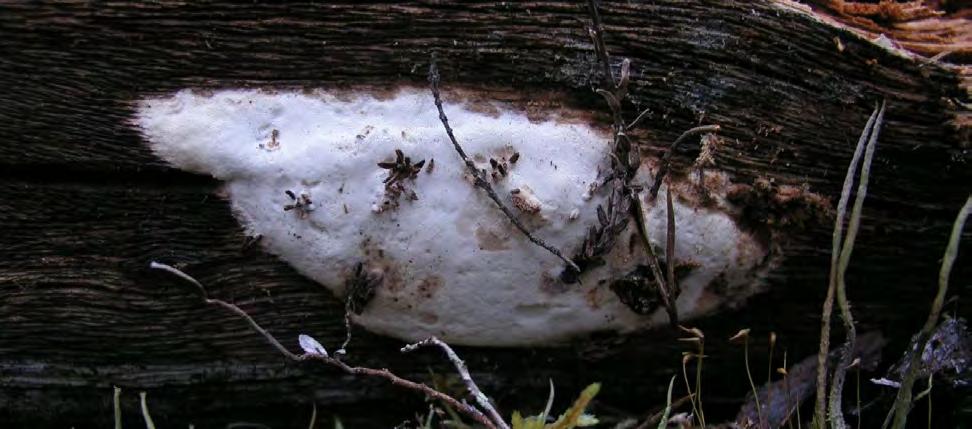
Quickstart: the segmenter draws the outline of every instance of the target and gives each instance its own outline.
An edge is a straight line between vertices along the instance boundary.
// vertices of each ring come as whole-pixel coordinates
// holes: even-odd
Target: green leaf
[[[525,425],[524,421],[519,411],[514,411],[512,415],[511,421],[511,425],[512,429],[524,429]]]
[[[664,410],[658,425],[657,428],[659,429],[663,429],[667,428],[667,424],[670,417],[671,408],[672,402],[672,394],[673,386],[676,376],[673,376],[670,381],[668,389],[666,404],[666,408]]]
[[[576,427],[588,427],[593,426],[599,423],[599,420],[595,416],[588,414],[584,414],[579,417]]]
[[[576,427],[581,426],[582,420],[585,416],[584,412],[591,401],[597,394],[600,388],[600,383],[594,383],[585,388],[571,408],[566,411],[557,421],[550,425],[546,426],[547,429],[572,429]],[[589,417],[586,421],[594,417],[588,416]]]

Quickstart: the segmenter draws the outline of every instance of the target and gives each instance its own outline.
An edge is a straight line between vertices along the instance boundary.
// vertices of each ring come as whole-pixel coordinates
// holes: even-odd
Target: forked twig
[[[487,412],[487,413],[500,428],[505,429],[509,428],[487,396],[481,391],[471,376],[465,364],[449,345],[435,337],[431,337],[422,341],[405,346],[400,350],[404,353],[411,352],[423,346],[436,346],[442,350],[455,367],[465,385],[481,408]]]
[[[696,135],[711,132],[716,132],[720,130],[720,125],[706,125],[692,128],[684,132],[670,145],[668,150],[662,157],[659,169],[654,178],[649,194],[649,199],[654,200],[657,196],[659,190],[663,180],[670,168],[670,159],[678,145],[690,137]]]
[[[328,356],[322,347],[319,352],[310,352],[305,349],[305,353],[299,355],[290,351],[285,347],[271,334],[267,331],[247,313],[236,305],[218,299],[208,298],[208,294],[202,284],[190,276],[171,266],[152,261],[149,268],[163,270],[193,284],[202,294],[201,298],[207,304],[221,307],[233,313],[248,322],[250,326],[268,341],[276,350],[289,359],[300,362],[314,360],[333,366],[349,374],[356,375],[366,375],[385,379],[395,385],[421,393],[427,396],[441,401],[490,429],[505,429],[505,427],[499,427],[475,407],[436,390],[424,384],[399,377],[387,369],[376,369],[364,367],[353,367],[336,358]]]
[[[589,32],[594,44],[596,54],[602,66],[603,79],[612,87],[617,86],[610,69],[610,60],[603,37],[603,29],[597,5],[594,0],[589,0],[587,3],[589,13],[592,20],[592,27],[589,28]]]
[[[428,79],[430,84],[435,104],[438,109],[439,117],[454,148],[464,163],[467,169],[474,179],[474,185],[482,189],[511,222],[518,229],[533,243],[545,249],[559,258],[573,270],[579,273],[581,269],[559,250],[533,234],[520,221],[508,206],[504,204],[490,184],[485,173],[477,168],[474,163],[470,160],[457,140],[445,114],[440,94],[439,87],[440,78],[434,57],[430,64]]]

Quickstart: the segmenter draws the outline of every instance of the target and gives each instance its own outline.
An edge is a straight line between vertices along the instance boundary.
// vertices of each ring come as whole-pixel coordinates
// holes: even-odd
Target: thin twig
[[[895,414],[893,428],[898,429],[904,428],[912,402],[912,388],[916,379],[919,365],[925,346],[940,318],[948,288],[948,282],[952,267],[957,256],[963,228],[972,208],[972,195],[970,195],[956,217],[944,255],[939,275],[937,293],[933,301],[929,315],[915,342],[908,370],[901,382],[901,386],[898,391],[894,406]]]
[[[837,267],[841,242],[843,237],[843,224],[857,166],[864,150],[865,144],[879,112],[875,110],[867,122],[857,144],[842,187],[841,197],[838,204],[832,240],[831,269],[828,287],[821,314],[821,336],[817,359],[818,363],[817,370],[816,395],[813,421],[821,428],[826,422],[826,385],[829,352],[830,346],[830,327],[834,297],[836,290],[836,270],[832,267]]]
[[[654,248],[651,244],[648,236],[647,227],[645,223],[643,203],[639,193],[632,199],[634,203],[632,207],[639,235],[645,248],[650,269],[658,287],[658,292],[661,298],[662,302],[666,304],[666,311],[668,311],[670,323],[675,327],[678,323],[677,311],[673,308],[668,308],[667,304],[675,301],[666,284],[665,276],[662,272]]]
[[[588,30],[597,56],[602,68],[602,88],[595,89],[606,101],[612,113],[613,125],[612,175],[616,178],[615,186],[620,188],[612,191],[629,200],[628,209],[635,218],[638,231],[646,251],[646,256],[657,286],[658,293],[669,317],[670,323],[675,327],[678,323],[677,309],[674,304],[677,294],[677,286],[672,279],[666,280],[648,236],[640,194],[631,184],[637,170],[641,163],[640,154],[626,133],[645,117],[649,110],[642,111],[634,121],[626,126],[623,115],[622,101],[627,97],[631,63],[629,59],[624,59],[621,64],[621,73],[620,80],[616,80],[611,70],[610,58],[603,38],[604,32],[595,0],[588,0],[587,4],[592,23]],[[604,226],[600,233],[618,234],[626,227],[627,219],[613,219],[619,223]],[[668,255],[674,247],[669,239]],[[668,226],[674,227],[673,219]]]
[[[514,225],[533,243],[545,249],[559,258],[572,269],[579,273],[580,269],[575,263],[565,256],[561,251],[532,234],[519,220],[509,207],[504,204],[490,184],[485,175],[468,157],[457,140],[445,114],[439,90],[439,84],[440,78],[434,57],[430,64],[428,78],[436,107],[438,108],[439,117],[454,148],[465,164],[467,169],[474,179],[474,185],[482,189]]]
[[[202,293],[203,301],[207,304],[221,307],[237,315],[248,322],[250,326],[262,336],[279,352],[289,359],[300,362],[312,360],[316,360],[335,367],[349,374],[356,375],[366,375],[385,379],[395,385],[421,393],[429,397],[442,401],[476,421],[491,429],[499,429],[492,421],[476,408],[423,384],[399,377],[387,369],[376,369],[364,367],[352,367],[340,360],[323,354],[311,353],[296,354],[291,352],[254,320],[251,316],[236,305],[217,299],[206,298],[207,294],[202,284],[190,276],[175,268],[168,265],[156,262],[150,262],[150,268],[163,270],[175,275],[195,285]]]
[[[676,228],[671,186],[670,184],[666,189],[667,199],[666,203],[667,215],[666,263],[667,275],[665,285],[667,289],[665,292],[669,300],[666,304],[666,309],[668,312],[671,323],[678,324],[678,317],[674,297],[678,295],[676,288],[678,287],[675,278],[675,228]]]
[[[651,113],[651,108],[646,108],[629,124],[624,128],[628,131],[633,129],[645,118]]]
[[[840,359],[834,370],[830,394],[830,416],[834,429],[846,429],[847,425],[841,409],[843,385],[846,372],[852,361],[856,338],[856,330],[846,293],[845,275],[853,249],[859,227],[863,203],[866,196],[872,160],[883,120],[886,104],[882,102],[870,133],[863,161],[858,187],[847,230],[847,234],[843,241],[839,256],[836,277],[836,297],[847,336]]]
[[[206,291],[202,284],[190,276],[177,269],[168,265],[151,261],[149,267],[152,269],[158,269],[166,271],[191,283],[198,289],[203,299],[209,299]]]
[[[404,353],[411,352],[423,346],[435,346],[443,350],[447,357],[455,367],[465,385],[481,408],[487,412],[497,426],[504,429],[509,428],[487,396],[481,391],[471,376],[465,364],[449,345],[435,337],[431,337],[422,341],[405,346],[400,350]]]
[[[659,169],[655,176],[649,192],[649,199],[653,201],[656,197],[662,183],[662,180],[665,176],[670,168],[670,159],[678,145],[687,139],[692,136],[709,132],[715,132],[720,130],[720,125],[706,125],[689,129],[684,132],[670,145],[668,150],[663,156],[661,160]]]
[[[594,40],[595,52],[602,66],[603,79],[612,87],[617,86],[610,68],[610,59],[603,38],[603,30],[597,4],[594,0],[588,0],[588,9],[592,19],[592,26],[589,30],[591,33],[592,40]]]
[[[349,293],[345,300],[344,322],[345,328],[345,339],[335,354],[339,356],[347,354],[347,349],[352,337],[352,324],[351,319],[353,294]]]

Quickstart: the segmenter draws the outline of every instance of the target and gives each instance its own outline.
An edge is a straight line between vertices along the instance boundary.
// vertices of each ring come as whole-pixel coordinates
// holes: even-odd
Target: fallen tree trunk
[[[112,384],[147,391],[158,423],[202,426],[244,421],[291,426],[305,423],[315,400],[325,415],[392,425],[423,409],[420,398],[396,402],[402,392],[375,380],[354,379],[331,370],[287,363],[234,316],[202,305],[182,285],[146,268],[152,259],[180,265],[222,298],[237,303],[280,339],[296,341],[298,333],[312,333],[325,344],[339,344],[344,335],[342,302],[274,257],[250,246],[213,179],[172,169],[152,153],[130,121],[138,98],[188,88],[325,88],[423,86],[431,51],[437,54],[444,81],[540,109],[563,106],[591,111],[594,122],[611,122],[604,102],[592,92],[598,66],[585,27],[585,5],[571,2],[429,4],[236,5],[224,1],[201,4],[30,5],[9,2],[0,7],[0,141],[0,421],[16,426],[108,425]],[[814,354],[829,254],[830,217],[807,205],[806,195],[835,200],[858,134],[877,100],[889,101],[849,281],[849,294],[862,327],[878,327],[899,351],[924,317],[951,220],[969,191],[969,68],[872,41],[823,12],[782,1],[690,3],[663,1],[650,4],[602,4],[607,46],[615,57],[632,59],[631,110],[652,112],[636,135],[643,155],[657,158],[681,131],[700,122],[720,124],[724,143],[714,162],[737,184],[746,222],[754,229],[767,228],[786,260],[772,276],[770,290],[740,310],[696,322],[712,339],[709,371],[717,375],[706,387],[714,407],[733,408],[743,397],[741,362],[721,340],[740,328],[777,332],[793,357]],[[672,332],[660,331],[624,340],[596,339],[557,349],[460,349],[480,383],[505,409],[542,406],[548,377],[556,382],[563,401],[591,380],[604,382],[601,403],[635,414],[663,400],[666,380],[680,369],[680,350]],[[400,341],[357,333],[348,357],[360,365],[387,366],[410,378],[425,379],[430,365],[439,374],[449,371],[433,353],[400,357]],[[968,61],[967,35],[941,43],[958,62]],[[698,151],[685,147],[674,154],[675,170],[684,172]],[[967,283],[972,267],[961,253],[952,279]],[[137,413],[134,394],[124,399],[126,413]],[[918,53],[932,55],[927,42]]]

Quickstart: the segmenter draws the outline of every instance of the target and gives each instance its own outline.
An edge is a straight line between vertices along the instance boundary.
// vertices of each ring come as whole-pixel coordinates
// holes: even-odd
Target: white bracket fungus
[[[177,168],[213,176],[223,181],[235,214],[251,235],[262,235],[263,247],[342,298],[363,268],[375,286],[352,316],[356,323],[372,331],[409,340],[437,336],[452,344],[485,345],[545,345],[600,330],[627,332],[668,322],[663,308],[641,316],[630,309],[610,287],[614,282],[646,262],[633,223],[623,232],[601,266],[586,270],[579,284],[563,284],[558,278],[564,263],[527,240],[473,183],[446,136],[428,92],[405,89],[386,99],[367,94],[347,94],[226,90],[206,94],[185,90],[169,96],[140,101],[135,119],[154,152]],[[607,195],[595,185],[609,169],[611,136],[586,124],[568,121],[552,112],[549,120],[534,121],[510,106],[495,104],[488,109],[461,103],[445,103],[451,125],[469,157],[492,177],[492,186],[533,233],[568,255],[576,254]],[[683,198],[676,201],[677,236],[674,260],[683,268],[677,305],[681,318],[692,318],[755,293],[768,252],[717,205],[704,207]],[[651,242],[665,243],[665,205],[651,203],[645,214]],[[637,180],[646,182],[645,164]]]

